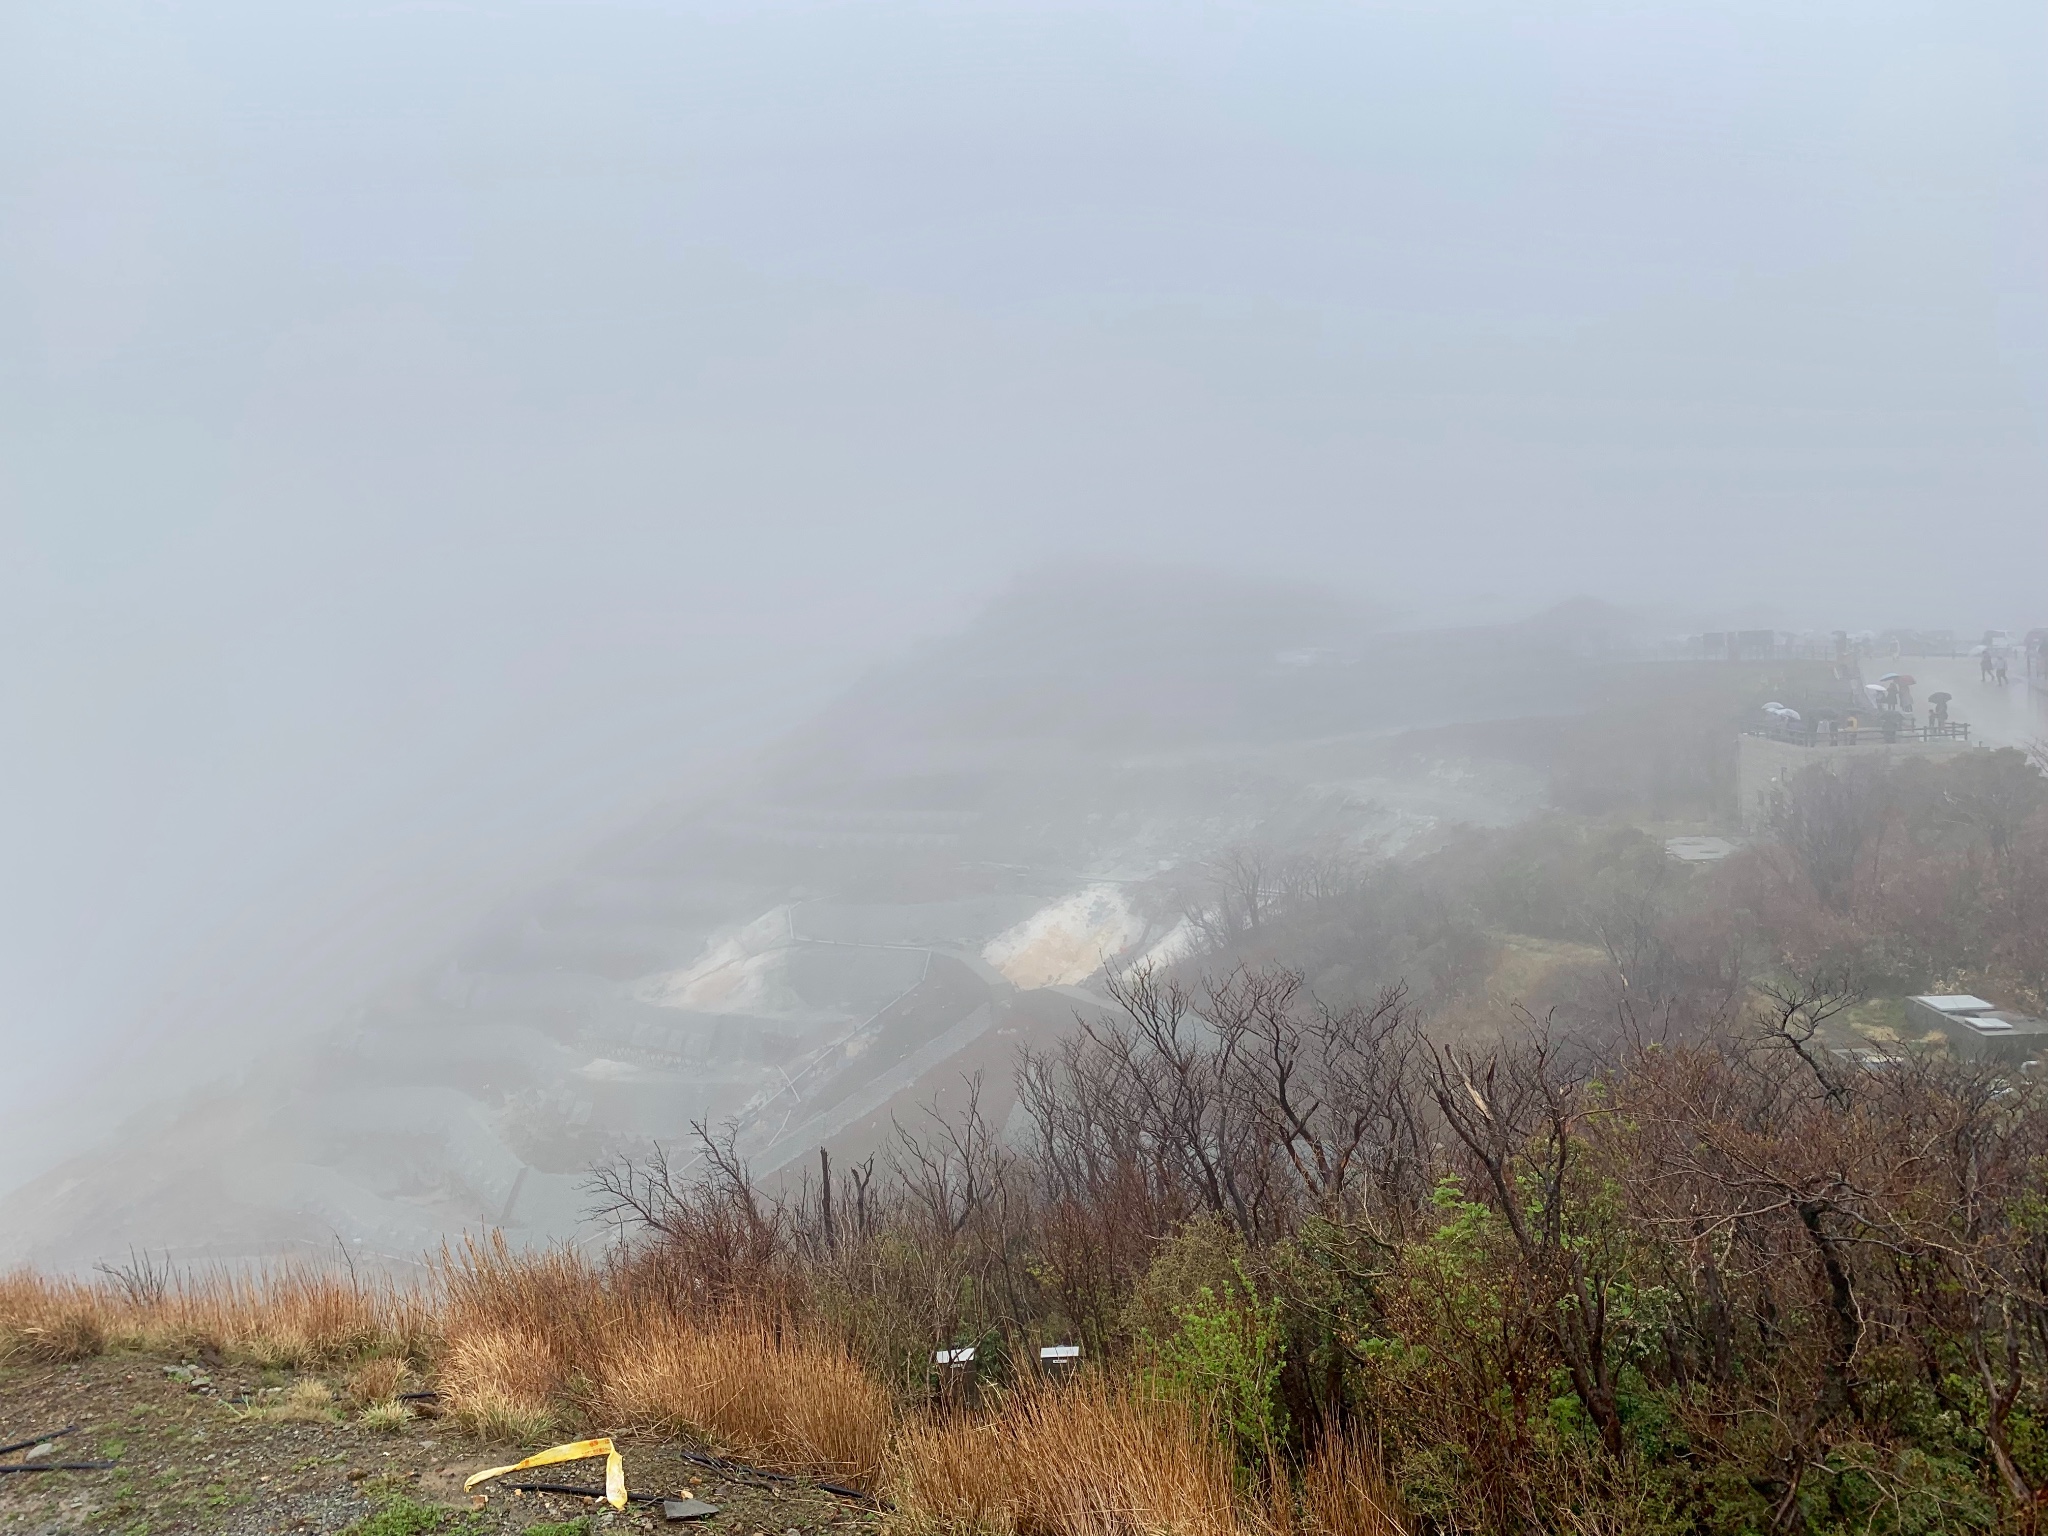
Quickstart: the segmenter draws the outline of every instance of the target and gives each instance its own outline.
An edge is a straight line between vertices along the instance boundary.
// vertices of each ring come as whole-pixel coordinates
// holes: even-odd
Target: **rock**
[[[720,1506],[695,1498],[665,1499],[662,1505],[663,1518],[670,1521],[682,1521],[706,1518],[720,1513]]]

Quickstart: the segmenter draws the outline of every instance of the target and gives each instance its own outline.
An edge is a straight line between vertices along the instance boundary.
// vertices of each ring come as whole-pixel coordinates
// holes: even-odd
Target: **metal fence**
[[[1967,744],[1971,729],[1966,722],[1950,721],[1915,724],[1909,719],[1894,724],[1861,722],[1854,725],[1828,721],[1774,722],[1749,728],[1748,734],[1797,746],[1810,747],[1849,746],[1880,743],[1952,741]]]

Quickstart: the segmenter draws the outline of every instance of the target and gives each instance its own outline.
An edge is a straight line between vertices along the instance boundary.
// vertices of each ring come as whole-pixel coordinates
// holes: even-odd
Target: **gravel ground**
[[[464,1494],[460,1484],[471,1471],[520,1459],[540,1446],[489,1445],[426,1412],[387,1432],[348,1422],[344,1409],[303,1422],[283,1422],[249,1407],[274,1408],[302,1377],[206,1359],[177,1360],[113,1353],[77,1364],[0,1364],[0,1444],[76,1424],[42,1459],[116,1461],[113,1470],[0,1475],[0,1533],[13,1536],[63,1536],[89,1532],[159,1533],[202,1532],[239,1536],[346,1532],[398,1498],[434,1509],[404,1531],[439,1529],[456,1536],[483,1536],[587,1518],[591,1532],[647,1530],[696,1531],[702,1536],[867,1536],[877,1524],[872,1511],[801,1484],[761,1488],[726,1480],[683,1462],[674,1446],[620,1439],[630,1490],[674,1497],[688,1493],[722,1507],[718,1516],[670,1525],[655,1505],[615,1513],[600,1501],[551,1495]],[[533,1480],[595,1486],[603,1481],[601,1461],[536,1471]]]

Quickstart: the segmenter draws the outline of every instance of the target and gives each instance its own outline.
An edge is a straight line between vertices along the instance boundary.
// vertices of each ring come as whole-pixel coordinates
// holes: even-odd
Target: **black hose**
[[[80,1462],[43,1462],[12,1464],[0,1464],[0,1474],[17,1473],[34,1473],[64,1470],[69,1471],[100,1470],[111,1469],[119,1464],[113,1461],[103,1460]]]
[[[79,1426],[72,1424],[60,1429],[9,1444],[0,1447],[0,1456],[23,1450],[75,1433]]]
[[[702,1452],[681,1450],[677,1453],[684,1461],[734,1477],[750,1477],[778,1484],[812,1486],[831,1494],[879,1508],[889,1508],[888,1504],[878,1497],[835,1483],[810,1480],[755,1467]]]
[[[791,1476],[733,1461],[707,1453],[680,1449],[678,1454],[682,1460],[704,1468],[739,1478],[754,1478],[768,1483],[793,1484],[800,1480]]]
[[[544,1493],[600,1499],[607,1498],[606,1489],[551,1483],[510,1483],[499,1485],[508,1491],[526,1493]],[[628,1492],[628,1502],[660,1503],[672,1496],[655,1493],[636,1493]]]

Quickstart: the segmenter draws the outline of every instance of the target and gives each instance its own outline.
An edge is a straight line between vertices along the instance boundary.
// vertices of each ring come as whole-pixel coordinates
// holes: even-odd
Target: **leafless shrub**
[[[161,1261],[153,1260],[146,1251],[138,1252],[131,1247],[128,1261],[124,1264],[95,1263],[94,1270],[114,1283],[132,1307],[147,1308],[160,1306],[168,1296],[174,1276],[167,1256]]]
[[[713,1309],[724,1307],[737,1297],[755,1297],[767,1292],[788,1255],[789,1211],[760,1191],[736,1148],[736,1126],[715,1132],[702,1120],[692,1127],[698,1155],[680,1168],[658,1143],[639,1159],[619,1157],[594,1169],[587,1184],[593,1195],[592,1216],[656,1241],[668,1262],[648,1271],[678,1288],[675,1301]]]
[[[1769,812],[1770,829],[1824,904],[1837,911],[1848,910],[1861,864],[1881,836],[1889,808],[1888,784],[1883,768],[1851,763],[1838,768],[1816,763],[1798,772],[1774,799]]]

